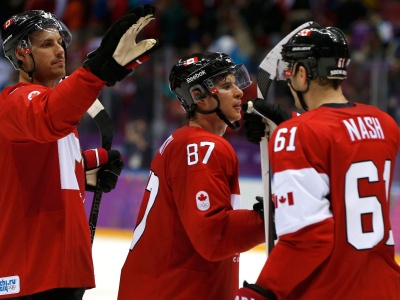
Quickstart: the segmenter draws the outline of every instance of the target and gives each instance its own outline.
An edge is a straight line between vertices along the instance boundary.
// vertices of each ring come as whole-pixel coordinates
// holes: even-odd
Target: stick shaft
[[[107,150],[111,150],[114,129],[112,121],[108,114],[101,103],[97,98],[96,100],[88,110],[88,114],[92,117],[98,128],[100,132],[102,141],[102,147]],[[91,235],[91,241],[93,245],[93,243],[98,219],[103,191],[99,180],[97,180],[96,186],[94,194],[90,213],[89,218],[89,224]]]
[[[261,169],[263,192],[264,219],[265,239],[267,255],[268,256],[274,246],[274,232],[273,207],[271,199],[271,193],[270,166],[269,161],[268,140],[267,135],[261,139],[260,144]],[[253,104],[251,101],[248,101],[248,106],[247,113],[254,113]]]
[[[262,174],[263,197],[264,215],[264,220],[265,232],[266,242],[265,240],[267,253],[268,254],[270,253],[274,245],[273,232],[272,233],[273,227],[273,216],[270,204],[271,203],[270,174],[269,159],[268,142],[268,138],[263,138],[260,143],[261,168]]]
[[[96,229],[100,208],[100,207],[102,196],[103,191],[101,186],[98,181],[96,185],[91,208],[89,219],[89,224],[91,235],[91,241],[93,245],[93,243]]]

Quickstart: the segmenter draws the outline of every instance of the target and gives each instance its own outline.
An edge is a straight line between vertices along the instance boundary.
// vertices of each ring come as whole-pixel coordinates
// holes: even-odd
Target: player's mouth
[[[237,101],[234,105],[235,106],[233,106],[236,111],[240,112],[242,109],[241,104],[243,103],[241,101]]]
[[[53,61],[53,65],[64,66],[65,63],[63,59],[60,59],[54,62]]]

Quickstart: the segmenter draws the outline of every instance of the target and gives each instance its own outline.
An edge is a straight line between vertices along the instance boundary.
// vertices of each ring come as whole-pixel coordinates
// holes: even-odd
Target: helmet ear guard
[[[196,101],[200,101],[206,98],[208,96],[205,94],[200,94],[196,96],[194,96],[194,100]]]
[[[189,92],[195,104],[204,99],[207,97],[207,91],[199,84],[193,85],[195,86],[190,87]],[[194,95],[194,93],[197,90],[201,93]]]

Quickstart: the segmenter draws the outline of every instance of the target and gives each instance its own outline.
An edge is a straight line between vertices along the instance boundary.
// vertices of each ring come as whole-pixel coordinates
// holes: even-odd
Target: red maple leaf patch
[[[203,195],[205,194],[200,194],[200,197],[199,195],[198,200],[203,201],[207,200],[207,196]]]

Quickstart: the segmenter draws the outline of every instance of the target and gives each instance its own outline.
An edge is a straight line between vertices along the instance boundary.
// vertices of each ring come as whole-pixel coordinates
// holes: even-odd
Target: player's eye
[[[51,46],[51,42],[45,41],[46,42],[42,42],[40,46],[46,48]]]

